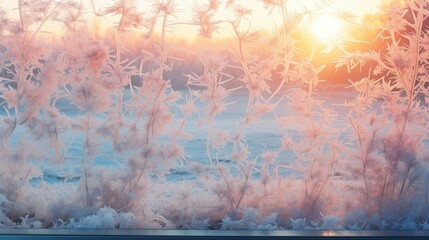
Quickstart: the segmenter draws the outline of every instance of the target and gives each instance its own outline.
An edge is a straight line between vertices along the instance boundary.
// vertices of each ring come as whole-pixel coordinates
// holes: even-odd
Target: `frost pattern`
[[[116,1],[102,8],[96,1],[89,1],[88,6],[81,1],[17,0],[17,8],[9,10],[3,5],[0,10],[0,217],[0,228],[186,229],[292,229],[296,230],[329,229],[366,230],[370,229],[427,230],[429,214],[428,118],[429,74],[429,3],[423,0],[385,1],[377,14],[360,23],[348,13],[338,13],[348,30],[345,35],[325,44],[308,43],[306,24],[326,11],[331,1],[315,0],[300,8],[293,7],[293,1],[277,0],[257,2],[265,9],[267,22],[274,22],[271,33],[256,30],[251,20],[253,10],[246,7],[245,1],[196,1],[187,19],[179,19],[180,8],[174,0],[155,0],[150,8],[141,9],[137,0]],[[192,27],[199,35],[192,44],[174,37],[176,26]],[[100,19],[115,19],[105,35],[89,23],[93,17],[95,26]],[[332,68],[341,73],[336,83],[324,79]],[[232,35],[220,45],[216,35],[225,30]],[[64,30],[60,33],[48,32],[50,23]],[[361,28],[367,28],[368,36],[360,36]],[[328,61],[320,62],[319,56],[333,57]]]

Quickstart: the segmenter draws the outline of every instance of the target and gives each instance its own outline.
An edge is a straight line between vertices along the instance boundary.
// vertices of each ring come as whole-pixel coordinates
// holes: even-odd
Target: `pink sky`
[[[268,10],[264,8],[262,1],[258,0],[236,0],[235,2],[247,8],[252,9],[252,13],[249,19],[252,24],[252,28],[269,31],[276,27],[281,26],[281,20],[280,15],[277,11],[273,11],[272,15],[268,15]],[[377,11],[381,0],[336,0],[325,10],[329,14],[333,14],[337,11],[347,11],[357,16],[361,16],[365,14]],[[172,21],[189,22],[192,17],[192,8],[195,3],[202,4],[206,4],[209,0],[176,0],[177,8],[180,11],[176,14],[177,18]],[[171,31],[173,34],[185,36],[189,38],[198,34],[195,26],[180,26]],[[10,17],[17,17],[17,0],[9,1],[0,1],[0,6],[8,11]],[[287,5],[289,11],[295,11],[304,5],[308,6],[315,2],[322,2],[319,0],[312,1],[308,0],[290,0]],[[138,0],[139,10],[145,14],[151,14],[151,5],[154,1],[146,0]],[[114,3],[114,0],[94,0],[96,9],[101,9]],[[110,17],[104,17],[98,19],[102,26],[109,26],[115,24],[117,19]],[[229,17],[230,13],[224,9],[225,0],[223,0],[221,7],[217,16],[221,20]],[[227,27],[217,32],[216,37],[219,38],[231,36],[232,32]],[[46,31],[56,31],[59,27],[52,24],[46,24]],[[82,1],[87,3],[86,7],[90,13],[91,11],[90,1]]]

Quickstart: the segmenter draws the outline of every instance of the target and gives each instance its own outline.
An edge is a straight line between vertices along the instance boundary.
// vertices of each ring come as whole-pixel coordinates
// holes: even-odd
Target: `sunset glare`
[[[358,4],[355,0],[342,0],[338,1],[332,1],[324,7],[326,11],[324,15],[314,21],[314,26],[309,28],[319,41],[325,41],[332,37],[337,36],[336,32],[341,30],[341,24],[337,18],[330,16],[338,12],[346,12],[360,19],[365,15],[377,11],[381,0],[360,0]],[[251,10],[246,17],[246,21],[251,22],[254,29],[268,32],[281,25],[283,20],[282,13],[276,10],[270,12],[270,8],[264,5],[264,1],[258,1],[254,0],[250,1],[237,0],[235,1],[219,1],[219,8],[216,13],[216,19],[233,19],[236,9],[231,10],[226,7],[228,2],[233,2],[237,6]],[[92,27],[91,31],[95,31],[99,34],[104,35],[117,24],[120,18],[109,14],[105,15],[99,14],[107,9],[109,5],[118,1],[91,0],[93,1],[79,1],[83,8],[84,18],[89,22]],[[197,0],[195,1],[174,1],[175,9],[174,20],[181,23],[175,25],[169,30],[169,34],[192,41],[199,34],[191,23],[193,7],[197,4],[203,5],[209,2],[204,0]],[[296,0],[287,2],[292,13],[315,8],[318,1],[303,1]],[[157,1],[136,1],[136,10],[140,12],[143,19],[150,17],[153,4]],[[56,22],[45,22],[41,31],[61,35],[66,30]],[[4,7],[12,19],[19,20],[18,1],[8,1]],[[218,39],[232,38],[234,33],[226,28],[220,28],[215,31],[214,37]],[[155,33],[159,30],[155,28]]]
[[[343,30],[343,25],[340,19],[332,15],[323,15],[313,21],[313,26],[312,24],[311,31],[312,33],[318,41],[326,42],[331,41],[333,41],[340,37],[341,34],[344,29]]]
[[[254,237],[288,237],[296,234],[314,236],[355,234],[362,236],[376,235],[429,236],[429,0],[8,0],[0,2],[0,228],[18,234],[81,234],[79,228],[91,235],[141,237],[169,237],[173,234],[227,236],[233,231]]]

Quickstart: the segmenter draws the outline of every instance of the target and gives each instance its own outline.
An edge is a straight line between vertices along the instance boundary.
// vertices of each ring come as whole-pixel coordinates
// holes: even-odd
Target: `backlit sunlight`
[[[0,236],[14,227],[29,234],[38,229],[93,229],[104,235],[106,229],[207,230],[214,231],[241,230],[298,230],[303,232],[341,230],[353,231],[370,230],[423,230],[429,236],[429,9],[428,0],[167,0],[10,0],[0,1]]]
[[[332,41],[338,39],[344,29],[343,25],[340,19],[339,19],[333,15],[329,15],[327,14],[319,17],[314,20],[311,29],[312,34],[314,35],[316,39],[323,42]]]

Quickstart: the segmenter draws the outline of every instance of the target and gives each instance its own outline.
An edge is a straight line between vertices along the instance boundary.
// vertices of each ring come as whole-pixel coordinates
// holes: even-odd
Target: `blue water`
[[[83,171],[82,161],[85,157],[83,144],[85,137],[83,133],[71,130],[67,130],[60,135],[62,139],[68,148],[63,162],[51,163],[49,158],[34,160],[42,166],[43,176],[36,177],[31,180],[31,184],[37,184],[43,181],[54,184],[63,183],[72,183],[78,181]],[[275,120],[275,116],[293,116],[288,98],[283,98],[275,110],[262,116],[258,121],[244,130],[245,143],[248,147],[250,160],[257,159],[264,151],[276,151],[280,150],[282,136],[287,133],[290,137],[298,137],[293,128],[288,131],[280,129]],[[186,153],[186,159],[184,159],[185,167],[179,164],[177,168],[173,168],[166,176],[167,180],[174,181],[194,179],[195,175],[186,168],[186,163],[193,162],[208,164],[206,149],[207,124],[195,115],[192,119],[188,119],[184,129],[188,133],[192,134],[193,138],[189,140],[179,140]],[[234,135],[237,127],[241,125],[245,114],[248,96],[244,94],[239,94],[228,97],[230,103],[227,110],[213,119],[213,129],[220,129],[228,133],[230,137]],[[88,166],[113,170],[126,168],[127,158],[139,152],[115,153],[111,146],[111,142],[98,138],[97,154],[86,161]],[[230,156],[232,152],[233,144],[229,142],[224,148],[218,150],[212,149],[211,155],[214,160],[233,166]],[[59,99],[56,104],[57,108],[65,115],[72,118],[77,118],[82,115],[67,99]],[[21,138],[25,134],[26,128],[18,125],[10,141],[10,146],[18,146]],[[294,157],[293,152],[281,151],[279,155],[278,161],[284,164],[290,163]],[[172,111],[178,118],[182,117],[178,108],[173,107]],[[200,113],[204,112],[205,102],[196,102],[200,108]],[[93,117],[103,121],[104,114],[99,114]],[[55,153],[50,149],[46,149],[47,155]],[[130,98],[130,93],[126,91],[125,100]],[[183,97],[190,93],[182,92]],[[274,103],[280,99],[273,99]],[[178,104],[184,103],[182,99]]]

